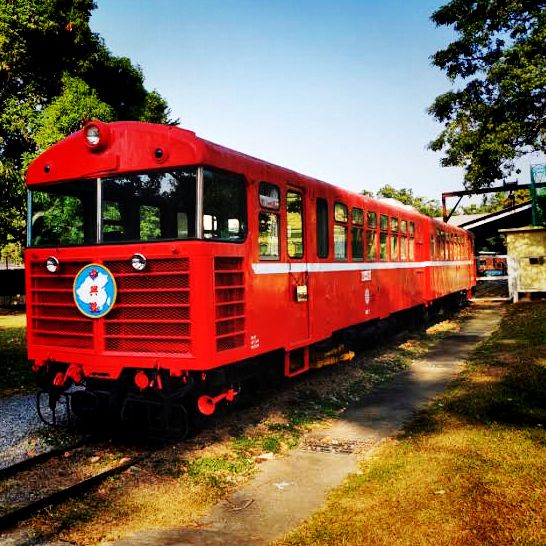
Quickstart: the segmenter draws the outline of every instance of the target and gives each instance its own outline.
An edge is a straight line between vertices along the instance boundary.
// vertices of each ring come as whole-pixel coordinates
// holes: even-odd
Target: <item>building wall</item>
[[[546,292],[546,229],[540,227],[530,228],[508,230],[502,230],[507,239],[508,268],[510,291],[516,302],[519,293],[534,292]]]

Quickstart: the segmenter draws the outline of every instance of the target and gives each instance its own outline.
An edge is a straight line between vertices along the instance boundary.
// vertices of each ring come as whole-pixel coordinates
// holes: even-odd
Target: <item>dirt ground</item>
[[[398,375],[390,382],[376,389],[328,425],[307,435],[298,449],[292,451],[285,457],[266,461],[261,465],[259,474],[250,482],[213,508],[210,514],[202,520],[197,528],[164,530],[153,530],[115,542],[115,546],[137,546],[141,545],[174,546],[198,545],[207,546],[228,544],[249,545],[264,545],[282,537],[321,507],[329,491],[341,484],[348,474],[358,472],[358,461],[365,457],[369,457],[383,440],[396,434],[420,407],[444,389],[460,370],[466,356],[482,339],[494,331],[501,317],[500,305],[492,303],[473,304],[469,319],[464,322],[459,332],[441,340],[425,358],[416,362],[406,371]]]

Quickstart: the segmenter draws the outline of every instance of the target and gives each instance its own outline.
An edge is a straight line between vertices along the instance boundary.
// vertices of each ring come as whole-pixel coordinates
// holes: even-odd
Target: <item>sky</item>
[[[446,46],[454,36],[449,28],[436,28],[429,17],[445,1],[425,0],[96,0],[97,7],[91,18],[91,30],[100,34],[113,55],[129,57],[144,72],[146,89],[158,91],[168,102],[173,119],[203,138],[354,191],[376,191],[387,184],[413,190],[414,195],[439,200],[442,192],[464,190],[462,169],[440,167],[441,154],[427,150],[427,145],[443,129],[426,111],[436,96],[450,89],[449,79],[430,63],[430,55]]]

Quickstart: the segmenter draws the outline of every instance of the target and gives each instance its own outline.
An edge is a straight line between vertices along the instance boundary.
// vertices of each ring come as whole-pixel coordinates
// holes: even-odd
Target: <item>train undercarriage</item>
[[[167,438],[185,438],[194,426],[213,414],[219,404],[230,405],[237,401],[242,394],[250,395],[258,383],[270,386],[292,374],[286,372],[287,352],[280,350],[205,372],[189,372],[179,377],[171,376],[169,369],[156,370],[126,367],[116,381],[99,378],[85,378],[76,372],[73,365],[49,361],[38,370],[37,410],[42,421],[51,426],[70,426],[75,424],[103,428],[108,424],[112,430],[135,431],[140,436]],[[334,362],[323,357],[337,347],[358,352],[385,342],[397,332],[419,329],[434,320],[458,309],[467,302],[467,292],[457,292],[433,302],[430,306],[420,306],[394,314],[381,320],[365,322],[334,333],[332,337],[306,348],[308,365],[304,371]]]

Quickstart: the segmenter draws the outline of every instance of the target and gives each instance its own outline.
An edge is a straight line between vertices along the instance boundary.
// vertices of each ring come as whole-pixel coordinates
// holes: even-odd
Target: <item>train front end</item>
[[[100,414],[138,423],[142,427],[185,433],[189,399],[197,407],[199,393],[206,393],[211,384],[208,377],[222,362],[222,347],[235,355],[244,342],[244,292],[243,251],[246,238],[246,188],[243,176],[204,166],[205,146],[194,134],[174,127],[135,123],[93,123],[56,145],[36,159],[28,170],[28,247],[25,254],[27,293],[28,354],[39,379],[41,394],[38,398],[39,412],[52,422],[72,410],[82,418],[96,419]],[[233,397],[236,390],[225,388],[225,398]]]

